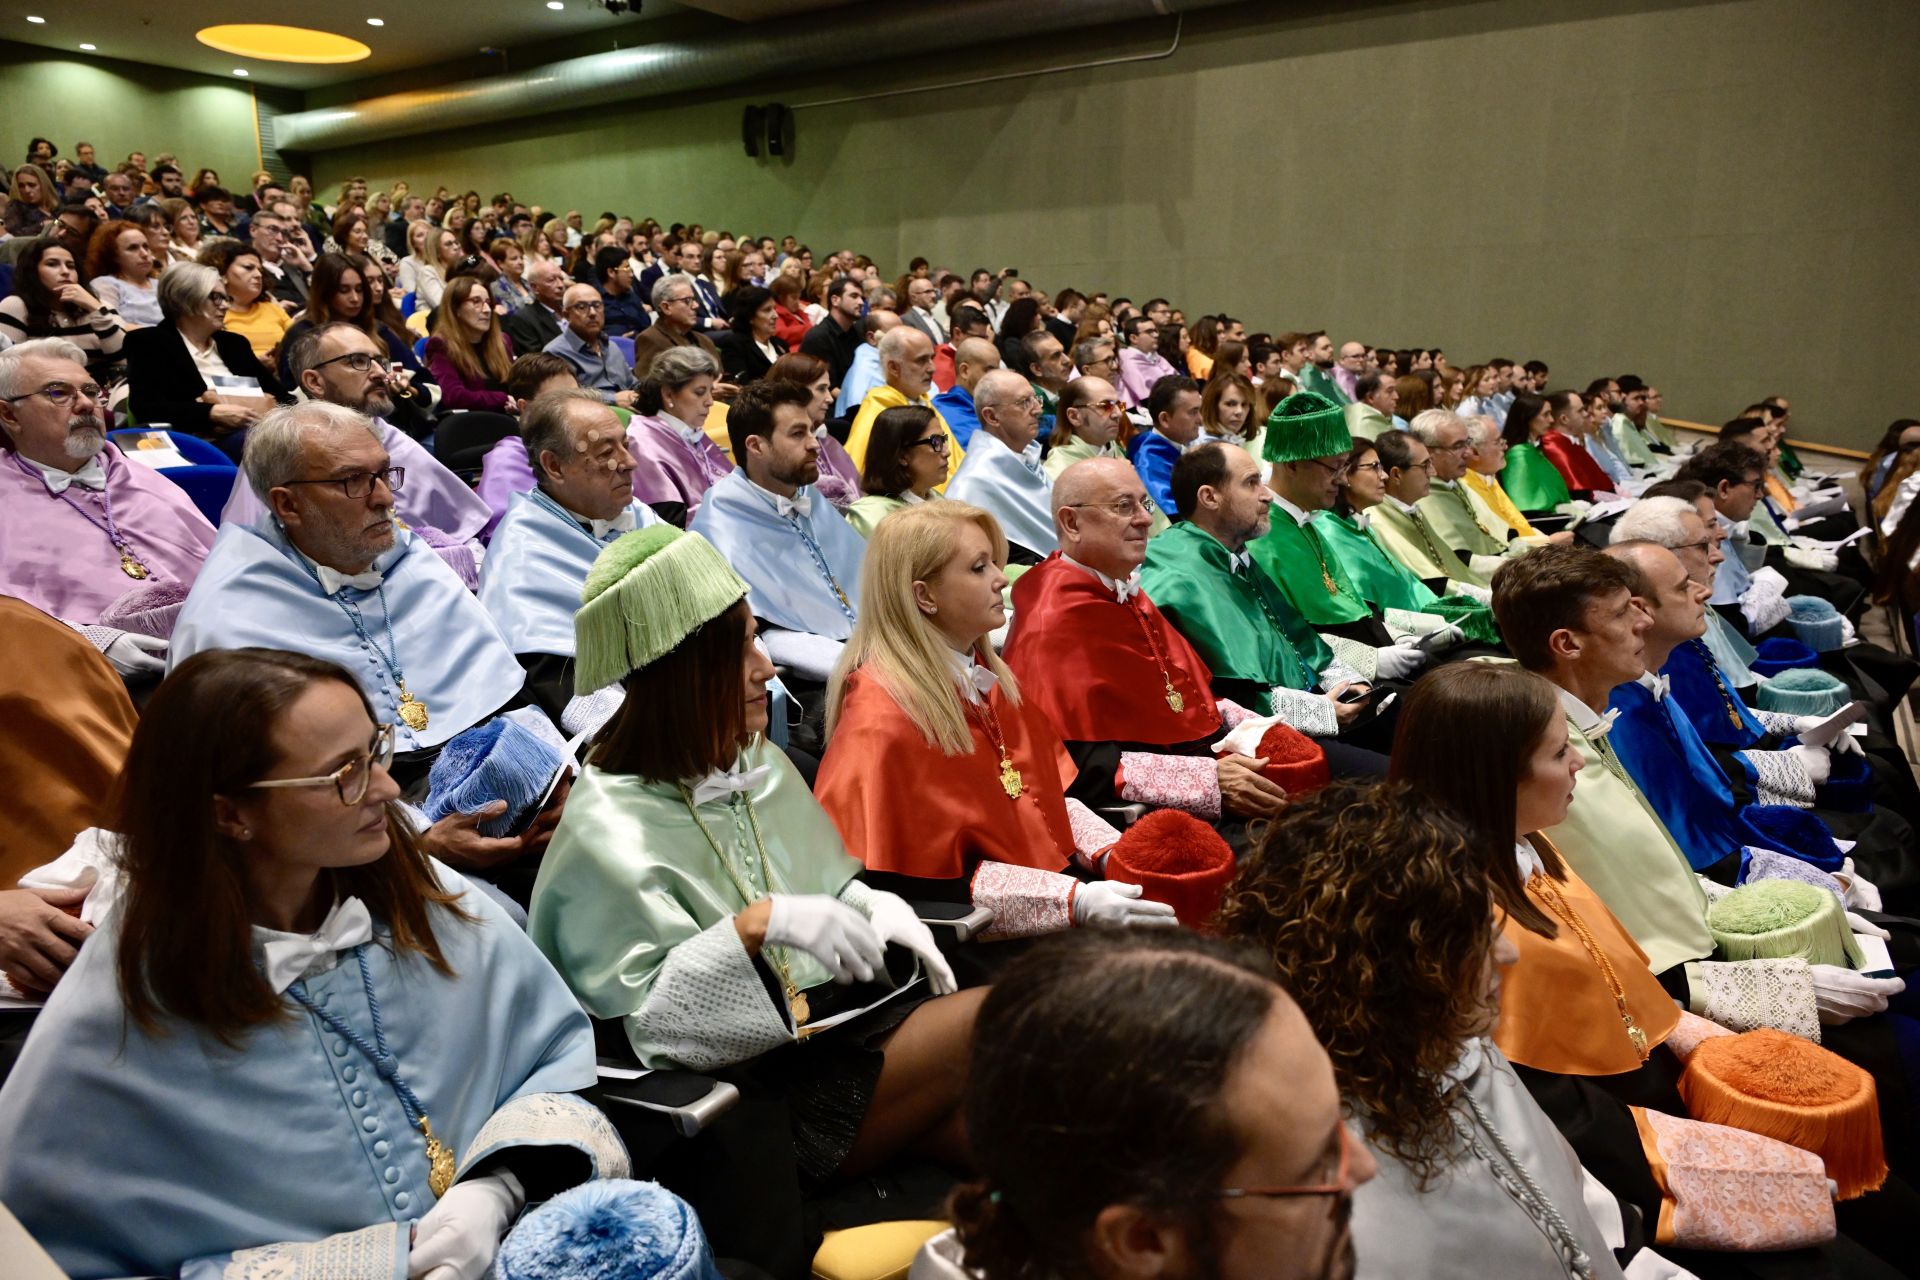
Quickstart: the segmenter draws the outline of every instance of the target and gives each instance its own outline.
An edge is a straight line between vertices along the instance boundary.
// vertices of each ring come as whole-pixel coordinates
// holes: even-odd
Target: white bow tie
[[[1586,736],[1591,740],[1596,740],[1605,736],[1609,733],[1620,713],[1617,708],[1611,708],[1601,715],[1597,724],[1586,731]]]
[[[692,789],[693,803],[697,806],[717,800],[724,800],[737,793],[750,791],[762,781],[770,771],[769,766],[762,765],[741,771],[716,770],[698,782]]]
[[[106,486],[105,470],[97,455],[76,472],[65,472],[50,468],[39,468],[44,482],[50,494],[59,495],[72,485],[95,491],[103,491]]]
[[[1116,602],[1125,603],[1133,596],[1139,594],[1141,590],[1139,572],[1136,568],[1126,580],[1115,582],[1113,586]]]
[[[317,931],[309,936],[274,935],[261,946],[264,976],[275,993],[284,991],[308,972],[320,959],[372,940],[371,920],[366,907],[357,897],[349,897],[336,905]]]
[[[783,518],[794,514],[805,518],[810,515],[811,501],[809,496],[803,493],[796,493],[792,498],[775,495],[776,512]]]
[[[687,445],[697,450],[708,438],[703,430],[667,415],[666,422]]]
[[[1654,676],[1646,686],[1653,695],[1656,701],[1661,701],[1668,695],[1670,688],[1670,678],[1665,675]]]
[[[612,520],[589,519],[590,531],[595,539],[604,541],[609,533],[615,532],[623,533],[632,531],[636,526],[636,519],[630,506]]]
[[[1231,553],[1229,558],[1230,572],[1238,574],[1248,571],[1251,565],[1250,552],[1244,550],[1238,553]]]
[[[377,589],[383,583],[383,574],[377,569],[370,569],[362,573],[350,575],[340,573],[325,565],[315,564],[315,570],[324,594],[331,596],[348,587],[364,591]]]
[[[968,661],[964,670],[958,674],[963,693],[967,694],[969,701],[979,702],[998,685],[997,673],[975,661]]]
[[[1355,511],[1352,517],[1353,523],[1358,530],[1364,532],[1370,528],[1370,512],[1364,511]]]

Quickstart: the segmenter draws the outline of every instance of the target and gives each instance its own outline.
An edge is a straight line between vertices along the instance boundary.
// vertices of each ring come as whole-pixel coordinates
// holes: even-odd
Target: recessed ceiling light
[[[562,10],[564,7],[562,0],[547,0],[547,8],[551,10]]]
[[[251,73],[245,69],[234,69],[232,75],[239,77],[248,77]]]
[[[80,50],[85,51],[95,51],[97,47],[95,44],[89,43],[83,43],[79,45]]]
[[[45,17],[29,15],[26,20],[30,23],[35,24],[45,24]]]
[[[367,25],[375,27],[384,27],[384,20],[379,18],[367,18]]]

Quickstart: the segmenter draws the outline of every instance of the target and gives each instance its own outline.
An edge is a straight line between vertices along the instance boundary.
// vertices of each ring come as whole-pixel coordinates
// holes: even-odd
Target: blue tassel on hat
[[[508,808],[502,816],[480,823],[479,832],[493,838],[508,835],[530,807],[537,803],[565,760],[558,750],[506,716],[499,716],[460,733],[448,741],[429,772],[429,794],[423,809],[429,821],[437,821],[454,813],[472,813],[495,801],[506,800]]]
[[[494,1265],[499,1280],[721,1280],[699,1222],[690,1205],[655,1183],[614,1179],[591,1181],[571,1189],[526,1214],[502,1243]]]

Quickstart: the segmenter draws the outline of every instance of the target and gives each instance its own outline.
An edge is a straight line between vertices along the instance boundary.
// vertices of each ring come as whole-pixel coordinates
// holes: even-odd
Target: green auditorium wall
[[[243,189],[258,164],[251,85],[187,72],[77,54],[69,56],[36,46],[0,41],[0,116],[11,152],[16,137],[21,151],[30,136],[47,136],[68,159],[77,140],[94,143],[97,163],[110,168],[134,150],[145,150],[150,160],[161,151],[175,152],[189,180],[198,166],[216,168],[225,184]],[[16,164],[20,155],[8,154],[7,161]],[[295,106],[298,94],[284,95]]]

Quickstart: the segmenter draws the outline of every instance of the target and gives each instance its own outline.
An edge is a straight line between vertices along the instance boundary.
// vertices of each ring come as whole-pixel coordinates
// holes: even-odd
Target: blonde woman
[[[1118,832],[1064,792],[1076,773],[1057,734],[1037,706],[1023,701],[1015,677],[994,651],[989,635],[1005,624],[1007,541],[992,515],[962,502],[944,501],[898,510],[876,525],[862,566],[860,615],[827,690],[828,744],[814,792],[874,884],[991,907],[999,937],[1041,933],[1089,923],[1173,925],[1172,908],[1139,900],[1140,887],[1098,879],[1103,854]]]
[[[170,239],[168,252],[171,262],[196,262],[201,246],[200,222],[196,207],[184,198],[174,197],[157,202],[167,216]]]

